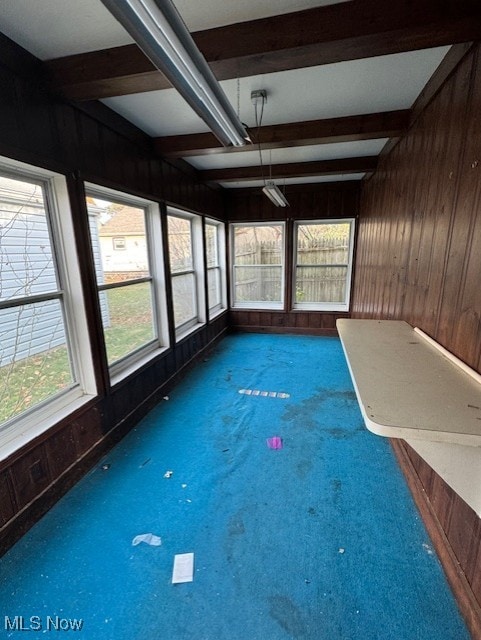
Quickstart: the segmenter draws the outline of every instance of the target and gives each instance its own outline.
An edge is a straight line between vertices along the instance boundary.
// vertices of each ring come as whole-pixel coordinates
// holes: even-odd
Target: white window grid
[[[227,304],[226,283],[225,248],[225,227],[223,223],[206,217],[205,222],[206,228],[209,226],[215,228],[215,260],[213,265],[207,264],[207,275],[210,273],[217,273],[216,281],[219,283],[219,302],[213,305],[209,304],[209,318],[211,319],[226,309]]]
[[[206,303],[204,279],[204,266],[203,262],[204,254],[204,240],[202,230],[202,217],[196,214],[172,207],[167,207],[167,214],[169,217],[178,218],[186,220],[190,223],[191,245],[192,256],[191,267],[173,272],[171,269],[171,274],[172,284],[177,277],[188,275],[193,275],[195,289],[193,298],[194,304],[194,312],[190,318],[179,324],[175,325],[175,332],[176,340],[179,341],[185,337],[192,331],[206,323]]]
[[[270,221],[268,222],[257,222],[235,223],[230,223],[230,245],[231,267],[231,306],[235,309],[283,310],[285,302],[285,260],[286,226],[284,221]],[[280,288],[281,292],[280,301],[272,302],[255,300],[243,302],[235,300],[235,284],[236,280],[235,273],[236,269],[245,265],[235,265],[235,229],[240,228],[250,228],[255,227],[260,228],[273,226],[282,228],[282,241],[281,252],[282,260],[280,265],[246,265],[250,267],[254,267],[266,270],[275,266],[281,268],[281,281]]]
[[[128,206],[138,208],[144,211],[145,229],[147,245],[148,267],[148,276],[130,278],[119,282],[109,283],[97,283],[98,293],[144,283],[148,283],[150,287],[154,335],[152,339],[112,363],[109,368],[111,381],[115,383],[141,366],[147,361],[164,350],[169,346],[167,309],[165,290],[165,278],[163,262],[162,241],[162,233],[160,209],[157,203],[123,192],[86,182],[86,195]]]
[[[316,311],[349,311],[351,287],[354,242],[355,218],[339,218],[337,219],[296,220],[294,224],[293,261],[292,279],[293,285],[292,289],[293,295],[292,308],[297,310]],[[319,225],[340,224],[349,224],[350,228],[349,235],[348,261],[343,263],[315,264],[303,264],[299,263],[297,258],[298,248],[298,231],[300,226]],[[296,294],[297,271],[298,267],[321,269],[336,267],[346,268],[345,299],[340,302],[296,302],[295,298]]]

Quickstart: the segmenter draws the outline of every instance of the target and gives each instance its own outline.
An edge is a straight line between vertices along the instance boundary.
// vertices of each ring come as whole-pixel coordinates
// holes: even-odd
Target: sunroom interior
[[[76,628],[84,638],[240,639],[249,638],[481,638],[481,177],[481,8],[477,2],[400,1],[394,7],[378,0],[205,1],[111,0],[5,0],[0,19],[0,569],[3,575],[0,624],[7,636]],[[158,21],[173,14],[196,51],[244,139],[230,145],[162,68],[122,16],[138,7]]]

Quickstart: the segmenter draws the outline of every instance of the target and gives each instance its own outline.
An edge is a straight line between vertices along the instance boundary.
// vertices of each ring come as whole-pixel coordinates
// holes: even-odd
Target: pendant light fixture
[[[264,183],[263,192],[271,201],[276,207],[283,207],[290,206],[285,196],[272,179],[272,158],[270,154],[269,173],[269,178],[267,181],[264,176],[264,168],[260,138],[260,132],[262,121],[264,106],[267,101],[267,94],[266,90],[256,90],[251,92],[251,101],[254,105],[257,135],[257,143],[259,152],[261,172]],[[261,108],[260,114],[259,116],[258,109],[259,104]]]
[[[285,207],[290,205],[284,195],[277,185],[271,180],[267,180],[262,190],[265,195],[278,207]]]

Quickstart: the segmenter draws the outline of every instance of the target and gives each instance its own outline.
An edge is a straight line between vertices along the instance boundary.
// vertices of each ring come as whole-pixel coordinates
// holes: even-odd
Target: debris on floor
[[[290,394],[284,392],[264,391],[256,389],[239,389],[238,392],[239,394],[251,396],[257,396],[275,398],[281,398],[285,399],[290,397]]]
[[[275,437],[268,438],[266,442],[267,442],[267,446],[272,449],[278,450],[283,448],[283,445],[282,438],[278,436],[273,436]]]
[[[166,478],[170,478],[172,477],[174,472],[172,470],[168,470],[168,472],[167,470],[163,477]]]
[[[143,542],[151,546],[161,546],[161,538],[158,536],[151,533],[147,533],[145,534],[140,534],[134,537],[132,541],[132,546],[136,546],[142,542]]]
[[[183,554],[176,554],[174,557],[174,561],[172,579],[172,584],[184,583],[193,581],[194,563],[194,553],[187,553]]]

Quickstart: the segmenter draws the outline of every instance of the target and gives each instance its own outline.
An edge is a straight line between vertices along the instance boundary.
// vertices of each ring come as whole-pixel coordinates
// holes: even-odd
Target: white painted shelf
[[[378,435],[389,437],[473,446],[481,446],[481,383],[475,379],[478,374],[464,365],[454,363],[455,358],[403,321],[338,319],[337,326],[360,406],[367,428]]]

